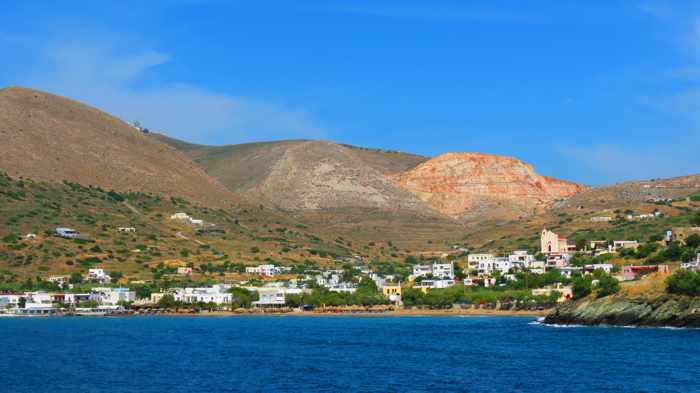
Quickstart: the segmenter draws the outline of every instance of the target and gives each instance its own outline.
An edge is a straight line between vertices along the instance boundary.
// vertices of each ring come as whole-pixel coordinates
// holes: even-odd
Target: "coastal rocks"
[[[533,170],[532,166],[514,158],[478,153],[447,153],[424,162],[412,170],[399,175],[397,180],[400,185],[442,213],[458,219],[491,215],[495,218],[515,218],[519,216],[532,214],[549,205],[556,200],[568,198],[586,188],[577,184],[539,175]]]
[[[685,327],[700,327],[700,298],[668,295],[653,299],[639,298],[628,298],[619,295],[598,299],[587,298],[574,302],[569,302],[562,304],[546,317],[544,322],[550,324],[610,325],[625,326],[658,326]]]

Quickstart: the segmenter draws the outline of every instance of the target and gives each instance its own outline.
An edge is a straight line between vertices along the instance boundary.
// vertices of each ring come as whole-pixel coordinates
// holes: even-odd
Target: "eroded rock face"
[[[263,182],[252,191],[273,202],[276,206],[286,210],[313,210],[358,207],[390,210],[394,209],[401,210],[423,211],[430,208],[412,194],[398,186],[383,174],[362,162],[351,150],[333,143],[318,141],[307,141],[299,144],[285,150],[283,156],[272,165],[270,172]]]
[[[637,298],[627,298],[619,295],[596,299],[587,298],[574,302],[567,302],[559,306],[545,318],[545,323],[556,324],[639,326],[664,326],[687,327],[700,327],[700,298],[668,295],[653,299]]]
[[[582,185],[538,175],[530,165],[514,158],[478,153],[447,153],[434,158],[395,178],[401,186],[442,213],[458,219],[465,219],[487,215],[500,218],[513,217],[532,214],[548,206],[557,199],[567,198],[585,189]]]

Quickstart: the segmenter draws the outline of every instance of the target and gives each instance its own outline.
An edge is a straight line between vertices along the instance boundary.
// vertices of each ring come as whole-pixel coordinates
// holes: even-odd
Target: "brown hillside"
[[[0,169],[11,175],[56,182],[64,180],[121,191],[144,191],[169,196],[178,196],[213,205],[221,205],[238,198],[178,151],[147,136],[120,120],[96,109],[66,98],[30,89],[12,87],[0,90],[0,160]]]
[[[367,164],[352,151],[342,146],[330,142],[310,141],[288,148],[270,169],[268,176],[252,191],[272,200],[276,206],[290,210],[312,210],[351,207],[376,208],[390,210],[410,210],[425,211],[430,210],[419,199],[394,184],[383,174]]]
[[[700,192],[700,174],[672,178],[627,182],[601,187],[591,188],[559,204],[560,207],[575,206],[582,206],[588,208],[601,208],[621,205],[625,203],[642,202],[669,199],[683,198]]]
[[[350,208],[416,211],[436,215],[432,209],[391,181],[387,175],[393,175],[414,167],[428,158],[410,154],[372,149],[367,149],[321,141],[292,140],[288,141],[253,143],[223,146],[206,146],[191,144],[154,133],[154,137],[182,151],[205,168],[208,173],[218,179],[231,190],[286,210],[297,211],[340,209]]]

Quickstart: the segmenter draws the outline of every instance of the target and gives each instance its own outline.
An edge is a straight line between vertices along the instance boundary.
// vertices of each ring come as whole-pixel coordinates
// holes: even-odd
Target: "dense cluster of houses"
[[[54,314],[60,311],[71,310],[75,312],[100,312],[104,313],[120,309],[125,304],[136,301],[136,293],[127,288],[95,287],[88,292],[82,293],[52,292],[36,291],[0,294],[0,310],[5,313],[24,315],[45,315]]]
[[[607,263],[573,266],[571,262],[575,252],[582,252],[591,256],[637,249],[640,245],[636,240],[592,241],[585,245],[585,250],[579,250],[566,237],[544,228],[540,234],[540,254],[535,255],[525,250],[518,250],[502,255],[487,253],[468,253],[461,274],[456,274],[454,261],[443,259],[413,265],[407,282],[401,283],[401,278],[393,275],[381,275],[373,272],[368,266],[356,265],[355,279],[347,276],[347,271],[339,269],[306,270],[302,275],[291,275],[292,268],[270,264],[245,267],[245,273],[250,276],[259,276],[264,282],[252,280],[231,284],[219,284],[203,287],[172,288],[162,292],[152,293],[149,298],[137,299],[135,293],[127,288],[97,287],[85,293],[41,292],[27,292],[0,294],[0,311],[30,315],[51,314],[63,310],[71,310],[81,312],[106,312],[117,309],[126,304],[145,306],[158,304],[165,296],[171,296],[174,301],[187,304],[197,304],[206,303],[220,305],[230,304],[235,300],[231,288],[239,287],[258,294],[258,299],[251,304],[257,308],[280,308],[286,305],[288,296],[309,293],[315,288],[324,288],[331,292],[344,293],[353,293],[358,290],[357,275],[372,280],[381,293],[395,304],[401,304],[402,287],[412,287],[425,292],[431,289],[447,288],[459,283],[468,286],[492,287],[503,280],[515,280],[517,272],[529,272],[535,274],[543,274],[555,268],[566,277],[589,274],[599,269],[612,275],[614,265]],[[634,279],[638,275],[656,271],[668,272],[668,265],[634,265],[622,267],[616,277],[621,281]],[[102,267],[89,268],[82,281],[105,285],[111,283],[112,278]],[[571,298],[571,287],[558,285],[552,287],[533,289],[532,294],[548,296],[554,291],[561,294],[561,299]],[[201,220],[195,219],[184,213],[175,213],[170,218],[198,226],[207,225]],[[80,238],[81,234],[69,228],[60,227],[55,229],[55,235],[70,239]],[[72,288],[67,276],[52,276],[46,279],[64,289]],[[680,267],[700,271],[700,251],[695,260],[684,262]],[[177,270],[178,275],[192,275],[192,267],[180,266]],[[674,239],[674,234],[669,231],[664,240],[668,245]],[[136,230],[131,227],[119,227],[118,232],[132,232]],[[278,281],[270,281],[276,276],[286,274],[292,277],[283,277]]]

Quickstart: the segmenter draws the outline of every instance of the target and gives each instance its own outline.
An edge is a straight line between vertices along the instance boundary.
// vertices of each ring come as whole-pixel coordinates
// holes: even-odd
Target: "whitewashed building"
[[[421,289],[439,289],[446,288],[450,287],[454,285],[454,280],[450,279],[424,279],[419,283],[415,285],[414,284],[414,288]]]
[[[264,264],[266,265],[250,266],[245,268],[246,274],[253,274],[267,276],[274,276],[280,274],[282,271],[282,269],[272,264]]]
[[[204,303],[227,304],[232,302],[232,295],[228,292],[227,288],[222,285],[215,285],[211,287],[183,288],[175,289],[173,293],[174,299],[185,303]]]
[[[134,291],[129,290],[129,288],[116,288],[107,287],[103,288],[92,288],[89,299],[97,301],[100,305],[113,306],[117,306],[121,302],[129,303],[136,301],[136,295]]]
[[[435,278],[448,279],[454,279],[454,262],[444,263],[437,263],[429,264],[414,265],[412,277],[414,280],[419,277],[426,277],[431,276]]]
[[[88,270],[87,280],[91,281],[101,283],[103,284],[108,283],[111,281],[111,277],[101,268],[92,268]]]
[[[492,254],[488,253],[481,253],[477,254],[469,254],[467,257],[467,264],[469,269],[473,270],[477,270],[479,262],[484,261],[491,260],[495,258],[496,257]]]

